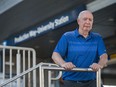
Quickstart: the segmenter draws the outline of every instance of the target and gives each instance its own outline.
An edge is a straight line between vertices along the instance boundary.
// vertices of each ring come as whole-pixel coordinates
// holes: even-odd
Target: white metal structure
[[[53,70],[54,71],[58,70],[56,71],[64,71],[65,69],[58,66],[58,65],[50,63],[39,63],[39,64],[25,71],[19,75],[16,76],[11,79],[8,80],[4,83],[0,85],[0,87],[2,87],[15,80],[25,75],[38,68],[39,68],[39,80],[40,86],[38,87],[45,87],[44,84],[45,83],[44,76],[45,78],[44,72],[45,74],[44,70],[49,70],[48,73],[48,78],[49,76],[48,81],[48,86],[46,87],[51,87],[51,81],[53,80],[57,80],[61,77],[62,73],[60,72],[58,76],[56,78],[52,78],[51,75],[51,71]],[[77,71],[82,72],[92,72],[93,70],[89,68],[75,68],[70,71],[72,71],[79,72]],[[101,70],[97,71],[96,77],[97,75],[97,81],[96,79],[97,83],[97,85],[96,83],[97,87],[101,87]]]
[[[36,65],[36,53],[34,49],[30,48],[21,47],[7,46],[1,46],[0,44],[0,56],[2,57],[3,61],[3,65],[2,82],[0,83],[0,87],[38,87],[37,85],[36,76],[37,78],[36,73],[37,68],[39,71],[39,87],[45,87],[45,69],[46,70],[48,71],[48,80],[47,79],[46,81],[48,81],[48,85],[47,87],[52,87],[51,84],[52,80],[57,80],[61,77],[62,73],[62,71],[65,71],[65,69],[58,66],[58,65],[50,63],[38,63],[40,64]],[[92,72],[93,70],[89,68],[75,68],[69,71],[80,72]],[[97,81],[96,79],[97,83],[97,87],[101,87],[101,70],[99,70],[96,75],[97,77]],[[52,74],[51,71],[60,71],[58,76],[54,78],[52,78]],[[6,73],[9,73],[9,78],[6,78]],[[16,74],[16,76],[13,76],[14,71]],[[15,67],[17,69],[14,69],[14,65]],[[27,74],[27,78],[26,80],[26,76]],[[15,82],[15,86],[14,84]],[[27,80],[29,81],[26,81]]]
[[[45,82],[44,77],[45,77],[44,72],[44,70],[49,70],[48,75],[49,79],[48,77],[48,87],[51,87],[51,81],[53,80],[57,80],[61,77],[62,73],[60,72],[58,76],[56,78],[52,78],[51,76],[51,72],[49,71],[65,71],[65,69],[58,66],[59,65],[48,63],[40,63],[39,66],[40,64],[39,69],[40,83],[40,87],[46,87],[44,86]],[[90,68],[74,68],[71,70],[69,71],[80,72],[92,72],[94,71]],[[96,87],[101,87],[101,70],[98,70],[96,76],[96,82],[97,80],[96,84],[97,82]]]
[[[3,62],[2,68],[3,66],[2,75],[2,76],[0,84],[5,82],[8,79],[12,79],[13,77],[13,73],[16,73],[14,74],[19,75],[26,70],[30,68],[35,66],[36,64],[36,53],[34,49],[30,48],[21,47],[9,46],[4,46],[0,45],[0,55],[3,61],[2,64]],[[16,79],[18,80],[13,83],[11,83],[5,86],[5,87],[25,87],[26,83],[25,85],[26,81],[25,83],[26,79],[26,76],[24,75],[23,77]],[[34,69],[32,76],[34,77],[32,78],[31,77],[31,73],[29,72],[27,77],[28,79],[27,84],[28,82],[28,87],[31,87],[31,83],[33,83],[33,87],[36,87],[36,72]],[[10,76],[6,78],[7,72],[9,75],[7,76]],[[32,80],[30,79],[33,79],[33,82],[29,82]],[[27,61],[28,59],[28,63]],[[15,82],[15,86],[14,85]]]

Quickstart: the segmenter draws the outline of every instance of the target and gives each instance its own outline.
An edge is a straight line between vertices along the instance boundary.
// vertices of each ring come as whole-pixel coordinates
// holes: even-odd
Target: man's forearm
[[[61,66],[61,65],[65,63],[65,62],[61,56],[56,52],[53,52],[52,58],[55,63]]]
[[[53,52],[52,58],[56,64],[57,64],[67,70],[70,70],[74,68],[75,67],[77,67],[71,62],[65,62],[62,57],[61,57],[59,53],[55,52]]]
[[[100,61],[97,63],[103,67],[105,67],[106,66],[108,61],[108,57],[107,54],[104,54],[100,56]]]

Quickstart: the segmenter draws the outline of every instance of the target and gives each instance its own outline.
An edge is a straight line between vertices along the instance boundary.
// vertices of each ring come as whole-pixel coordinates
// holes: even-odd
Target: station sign
[[[20,44],[20,43],[25,41],[28,40],[29,40],[36,37],[40,36],[44,33],[48,32],[52,30],[57,29],[70,23],[76,21],[78,15],[81,11],[86,9],[86,6],[85,5],[81,5],[76,8],[72,10],[61,14],[51,19],[46,21],[43,23],[39,24],[34,27],[27,29],[26,30],[28,31],[25,31],[16,35],[14,35],[10,37],[3,42],[3,45],[15,45]]]

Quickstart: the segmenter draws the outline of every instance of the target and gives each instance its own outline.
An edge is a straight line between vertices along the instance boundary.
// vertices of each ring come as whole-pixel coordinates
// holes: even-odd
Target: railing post
[[[12,49],[10,49],[10,80],[12,77]],[[10,83],[10,87],[12,87],[12,83]]]
[[[40,80],[39,78],[40,83],[40,87],[44,87],[44,71],[41,64],[40,63],[39,72],[39,76]]]
[[[3,48],[3,83],[5,79],[5,48]]]
[[[25,50],[23,50],[23,73],[25,70]],[[23,87],[25,87],[26,86],[25,81],[26,77],[25,79],[25,74],[23,77]]]
[[[20,71],[21,59],[19,51],[21,50],[18,50],[17,57],[17,75],[21,74],[20,73]],[[20,81],[21,83],[20,78],[18,78],[17,81],[17,87],[21,87]]]
[[[31,87],[31,73],[28,73],[28,87]],[[28,51],[28,70],[31,66],[30,61],[31,61],[30,56],[30,51]]]
[[[48,87],[51,87],[51,71],[48,71]],[[50,64],[49,67],[51,66]]]
[[[36,70],[33,70],[33,87],[36,87],[36,81],[37,83],[36,76]],[[33,49],[33,67],[37,66],[36,65],[36,53]]]
[[[101,70],[100,68],[97,72],[96,81],[96,83],[97,87],[101,87]]]

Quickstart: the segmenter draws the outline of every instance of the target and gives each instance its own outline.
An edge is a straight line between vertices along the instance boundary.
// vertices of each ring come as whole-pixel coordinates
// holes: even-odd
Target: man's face
[[[84,31],[88,32],[92,29],[93,21],[93,15],[91,13],[87,12],[84,13],[83,12],[77,21],[79,25],[79,29],[83,30]]]

